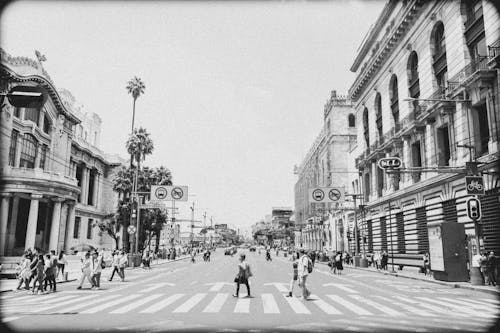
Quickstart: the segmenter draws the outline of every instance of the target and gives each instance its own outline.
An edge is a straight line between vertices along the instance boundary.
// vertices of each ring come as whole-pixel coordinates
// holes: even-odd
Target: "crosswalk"
[[[168,289],[162,292],[145,294],[141,291],[129,294],[121,293],[84,294],[65,292],[43,296],[31,295],[23,295],[16,297],[1,297],[0,309],[5,318],[14,318],[18,316],[33,314],[75,314],[88,315],[97,313],[113,315],[122,315],[131,313],[150,314],[165,312],[176,314],[201,313],[206,314],[231,313],[239,314],[260,313],[267,315],[275,315],[290,313],[306,316],[319,313],[329,316],[346,316],[387,317],[403,319],[407,317],[426,317],[430,319],[447,317],[459,320],[482,320],[496,317],[500,311],[500,302],[493,299],[475,299],[455,297],[435,297],[388,295],[362,295],[358,293],[337,295],[338,294],[311,295],[311,299],[307,301],[297,297],[288,297],[278,292],[261,294],[251,298],[233,298],[231,294],[219,292],[215,293],[206,292],[194,293],[168,293]]]

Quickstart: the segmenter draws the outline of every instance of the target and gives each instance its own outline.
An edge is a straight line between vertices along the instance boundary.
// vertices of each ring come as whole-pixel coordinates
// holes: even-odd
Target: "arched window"
[[[378,135],[378,139],[381,144],[383,141],[383,131],[382,112],[382,108],[381,97],[380,93],[377,93],[375,99],[375,106],[376,120],[376,124]]]
[[[433,67],[435,80],[438,92],[443,93],[446,87],[446,83],[448,78],[447,72],[447,68],[446,51],[445,42],[444,27],[443,23],[440,21],[435,24],[435,25],[431,34],[431,50],[433,62]]]
[[[35,160],[37,155],[38,143],[36,139],[33,135],[27,133],[23,136],[21,148],[20,163],[20,167],[29,168],[35,168]]]
[[[393,74],[390,81],[389,88],[389,94],[391,106],[391,110],[393,117],[395,129],[395,131],[399,131],[400,127],[399,120],[399,107],[398,86],[398,82],[397,75]]]
[[[368,116],[368,110],[366,107],[363,112],[363,121],[364,135],[366,146],[367,147],[369,147],[370,143],[369,137],[369,133]]]
[[[355,118],[354,114],[349,114],[348,117],[348,126],[351,127],[355,127]]]
[[[419,83],[418,62],[418,58],[417,54],[414,50],[410,55],[407,68],[408,70],[408,81],[409,93],[410,97],[414,98],[418,98],[420,95]]]

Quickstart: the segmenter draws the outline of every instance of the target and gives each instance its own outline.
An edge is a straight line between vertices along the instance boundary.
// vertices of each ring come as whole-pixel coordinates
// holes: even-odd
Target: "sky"
[[[180,218],[190,218],[189,206],[195,201],[195,220],[203,220],[204,213],[216,223],[225,223],[243,231],[269,214],[274,206],[294,206],[294,166],[300,164],[322,127],[324,105],[332,89],[344,95],[354,81],[355,75],[349,71],[361,42],[385,5],[385,1],[262,1],[224,2],[110,1],[98,2],[56,1],[18,1],[6,6],[0,17],[0,46],[11,55],[35,58],[34,51],[38,50],[48,58],[44,66],[57,87],[69,90],[86,111],[98,113],[102,119],[101,149],[127,157],[125,144],[132,122],[132,98],[125,89],[127,81],[137,75],[146,85],[145,94],[137,98],[135,127],[142,126],[150,132],[155,146],[153,154],[147,158],[145,164],[153,167],[163,165],[172,171],[174,184],[189,186],[189,202],[178,204]]]

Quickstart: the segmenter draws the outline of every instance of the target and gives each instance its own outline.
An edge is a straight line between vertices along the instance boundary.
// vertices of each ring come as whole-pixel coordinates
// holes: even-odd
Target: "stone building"
[[[108,213],[114,211],[118,200],[111,186],[113,171],[122,161],[117,157],[111,158],[99,150],[100,120],[96,114],[84,113],[67,90],[58,90],[38,59],[38,61],[23,57],[13,57],[0,48],[1,87],[4,92],[17,85],[40,86],[48,93],[48,99],[41,109],[17,108],[10,105],[7,99],[3,101],[1,112],[0,194],[1,198],[0,213],[0,256],[18,256],[26,249],[38,247],[44,250],[68,250],[77,245],[88,244],[97,247],[109,247],[110,239],[96,230],[95,224]]]
[[[416,254],[429,251],[428,222],[445,221],[463,223],[469,239],[469,249],[474,247],[475,224],[466,216],[467,195],[463,173],[453,172],[464,168],[467,161],[477,161],[485,183],[486,195],[480,197],[483,212],[481,242],[484,249],[500,253],[500,230],[498,217],[500,213],[499,154],[499,138],[500,102],[499,87],[500,17],[490,1],[390,1],[387,4],[364,40],[351,68],[357,76],[349,91],[359,123],[357,135],[356,166],[362,175],[360,186],[364,196],[365,214],[362,218],[361,228],[366,238],[367,251],[385,250],[396,253]],[[381,157],[400,157],[404,168],[413,167],[424,168],[424,172],[402,173],[389,176],[375,164]]]
[[[347,192],[349,183],[349,152],[356,143],[356,118],[350,100],[345,96],[339,96],[333,90],[324,108],[324,119],[323,128],[301,164],[295,171],[298,177],[295,187],[295,212],[296,226],[301,229],[300,239],[296,236],[295,245],[309,250],[315,250],[332,249],[337,238],[345,239],[345,233],[336,236],[332,233],[339,231],[331,226],[328,211],[335,207],[322,204],[309,204],[309,189],[315,187],[343,187]]]

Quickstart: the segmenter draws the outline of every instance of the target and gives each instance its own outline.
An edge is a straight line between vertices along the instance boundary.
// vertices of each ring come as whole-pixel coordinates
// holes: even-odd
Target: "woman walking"
[[[120,256],[118,252],[119,251],[114,251],[112,257],[112,265],[113,269],[111,275],[108,280],[108,281],[112,281],[113,278],[115,273],[117,273],[120,278],[122,278],[119,268],[119,264]]]
[[[64,270],[67,263],[67,259],[65,254],[63,250],[61,250],[59,255],[58,258],[57,269],[57,273],[56,277],[57,279],[59,277],[59,273],[61,273],[61,279],[64,279]]]
[[[128,264],[128,261],[127,254],[123,251],[120,252],[119,264],[119,268],[121,280],[123,283],[125,280],[125,275],[124,270],[125,272],[125,268]]]
[[[31,261],[28,252],[24,252],[22,256],[21,262],[20,265],[20,271],[18,276],[19,282],[16,291],[21,289],[22,285],[27,283],[31,275],[30,265]]]
[[[42,294],[43,292],[43,284],[45,277],[44,269],[45,269],[44,259],[42,254],[39,254],[37,260],[35,270],[35,274],[33,286],[32,291],[32,293],[35,293],[35,288],[38,281],[38,294]]]
[[[239,297],[239,294],[240,284],[245,284],[245,285],[247,289],[247,296],[245,297],[251,297],[249,282],[248,280],[252,275],[249,264],[245,262],[245,258],[246,258],[245,254],[241,254],[240,257],[240,262],[238,265],[238,272],[234,280],[236,284],[236,293],[232,295],[234,296],[232,297]]]
[[[336,256],[335,259],[335,268],[336,274],[340,275],[342,270],[343,270],[342,257],[342,252],[338,251]]]
[[[286,297],[292,297],[293,295],[293,290],[295,283],[298,279],[298,257],[296,254],[292,254],[293,261],[292,263],[293,273],[292,278],[290,282],[290,286],[288,296]]]
[[[91,269],[92,263],[92,259],[90,258],[90,254],[91,253],[87,252],[84,259],[82,259],[81,268],[82,274],[77,289],[82,289],[82,286],[85,279],[87,279],[91,285],[91,287],[94,287],[94,284],[92,280],[92,273]]]

